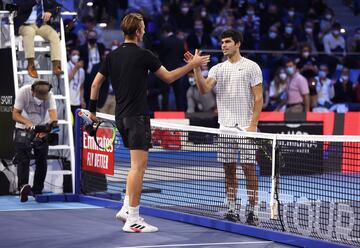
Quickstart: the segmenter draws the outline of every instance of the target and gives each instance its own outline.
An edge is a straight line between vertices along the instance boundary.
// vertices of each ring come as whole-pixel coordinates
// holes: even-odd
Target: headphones
[[[52,86],[49,82],[45,81],[37,81],[35,82],[31,85],[31,89],[34,93],[35,91],[37,86],[42,85],[47,85],[49,87],[48,91],[49,93],[52,88]]]

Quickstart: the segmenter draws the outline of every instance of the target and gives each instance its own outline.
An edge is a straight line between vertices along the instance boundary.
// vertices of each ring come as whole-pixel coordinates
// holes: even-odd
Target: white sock
[[[139,204],[137,207],[133,207],[129,206],[129,215],[128,219],[130,222],[135,221],[139,218]]]
[[[129,197],[130,196],[126,195],[125,196],[123,204],[123,207],[121,208],[127,208],[125,209],[129,208]]]
[[[228,201],[228,204],[229,210],[235,211],[236,209],[236,205],[235,201]]]

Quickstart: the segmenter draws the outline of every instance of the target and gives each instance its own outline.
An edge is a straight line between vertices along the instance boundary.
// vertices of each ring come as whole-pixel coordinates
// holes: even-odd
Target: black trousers
[[[34,157],[36,166],[33,185],[32,187],[32,191],[35,195],[41,193],[44,187],[44,183],[47,171],[47,163],[48,147],[48,143],[45,141],[41,146],[34,148],[31,148],[28,144],[17,142],[15,140],[15,148],[17,165],[18,187],[19,191],[22,187],[22,186],[29,183],[29,175],[30,167],[31,153],[32,149],[33,149],[34,153]]]

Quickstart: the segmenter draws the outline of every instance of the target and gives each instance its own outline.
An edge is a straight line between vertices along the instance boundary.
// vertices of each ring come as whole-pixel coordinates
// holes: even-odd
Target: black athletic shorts
[[[152,147],[151,140],[150,117],[143,115],[138,116],[134,116],[126,117],[121,118],[116,121],[116,125],[120,133],[125,147],[129,148],[131,150],[147,150]]]

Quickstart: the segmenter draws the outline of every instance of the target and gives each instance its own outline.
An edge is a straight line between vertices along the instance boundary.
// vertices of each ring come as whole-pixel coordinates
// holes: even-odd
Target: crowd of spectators
[[[183,53],[187,50],[201,49],[211,54],[213,60],[209,67],[223,59],[220,50],[220,35],[224,30],[232,28],[241,32],[245,38],[240,50],[243,55],[255,61],[262,67],[264,75],[264,111],[284,111],[287,106],[282,103],[287,96],[290,75],[286,69],[285,61],[292,60],[298,72],[305,78],[308,85],[310,102],[309,110],[318,111],[335,111],[360,110],[360,77],[355,76],[360,66],[360,43],[360,26],[351,34],[336,20],[333,9],[325,4],[323,0],[275,0],[271,1],[257,0],[180,0],[159,0],[147,1],[137,0],[99,1],[95,0],[92,7],[81,6],[79,19],[82,26],[80,32],[73,32],[76,24],[70,20],[66,21],[66,40],[69,51],[75,47],[79,50],[85,73],[84,92],[85,103],[87,103],[91,83],[98,64],[102,62],[105,53],[117,48],[122,41],[114,40],[108,48],[105,47],[103,31],[97,23],[106,21],[111,28],[118,29],[120,20],[124,14],[134,10],[140,12],[145,16],[146,32],[142,46],[157,54],[164,66],[171,70],[183,63]],[[186,98],[194,95],[193,89],[190,75],[179,80],[170,86],[160,82],[154,77],[150,77],[148,94],[151,111],[175,109],[181,111],[203,111]],[[169,97],[171,89],[174,93],[176,106],[172,106]],[[101,90],[105,94],[112,91],[110,82]],[[216,107],[211,107],[209,111],[216,111]],[[347,104],[340,108],[338,104]]]

